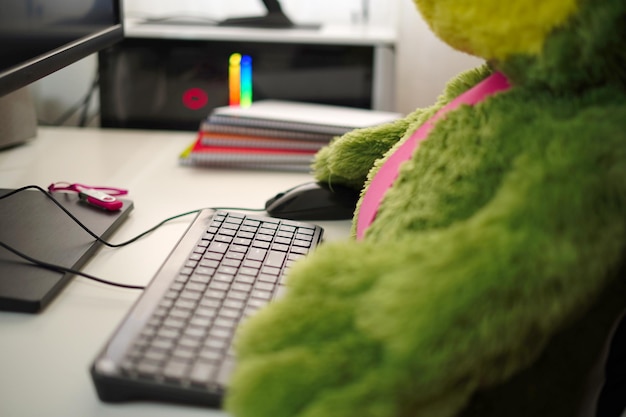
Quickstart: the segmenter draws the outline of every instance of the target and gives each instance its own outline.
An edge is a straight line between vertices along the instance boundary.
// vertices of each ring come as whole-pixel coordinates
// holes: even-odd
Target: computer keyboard
[[[150,400],[203,405],[219,407],[235,363],[235,358],[231,343],[238,324],[268,303],[280,296],[284,290],[285,273],[293,262],[309,253],[321,240],[323,231],[319,226],[286,220],[246,215],[232,212],[205,210],[199,214],[94,362],[91,373],[99,398],[107,403],[134,400]]]

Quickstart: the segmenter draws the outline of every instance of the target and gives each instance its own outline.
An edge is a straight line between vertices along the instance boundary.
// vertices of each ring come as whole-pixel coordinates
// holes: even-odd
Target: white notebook
[[[250,107],[236,107],[226,106],[215,108],[207,120],[212,123],[246,126],[325,133],[339,135],[358,128],[374,126],[394,121],[403,116],[398,113],[330,105],[274,100],[262,100],[253,103]]]

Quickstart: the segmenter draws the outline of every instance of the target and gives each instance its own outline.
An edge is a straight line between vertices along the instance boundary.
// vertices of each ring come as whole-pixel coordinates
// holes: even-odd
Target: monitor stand
[[[241,27],[262,28],[286,29],[295,28],[303,28],[314,29],[319,28],[320,25],[314,24],[295,24],[283,11],[278,0],[262,0],[267,12],[265,15],[261,16],[233,18],[226,19],[218,23],[219,26],[230,26]]]
[[[268,12],[265,16],[252,17],[230,18],[219,22],[218,26],[230,26],[268,28],[292,28],[296,26],[283,12]]]
[[[36,136],[37,132],[37,121],[34,103],[28,88],[25,87],[1,97],[0,98],[0,151],[4,149],[16,146],[22,144]]]

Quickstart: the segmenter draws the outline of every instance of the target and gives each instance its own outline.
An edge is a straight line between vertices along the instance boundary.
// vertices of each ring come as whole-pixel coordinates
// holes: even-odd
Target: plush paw
[[[350,270],[360,269],[362,255],[377,257],[375,251],[343,248],[355,252],[339,267],[330,245],[318,250],[321,256],[316,264],[305,263],[296,266],[291,276],[289,294],[242,325],[237,342],[241,362],[234,377],[226,406],[234,415],[262,417],[299,416],[328,416],[366,415],[376,409],[372,403],[375,395],[380,402],[385,396],[374,390],[380,377],[378,373],[382,351],[379,343],[369,338],[357,325],[357,316],[362,306],[362,298],[376,279],[377,271],[375,267],[367,277],[362,274],[349,274]],[[310,267],[321,272],[314,286],[298,277],[310,275]],[[382,415],[391,415],[388,409]],[[362,404],[355,409],[355,404]]]
[[[467,400],[473,385],[457,381],[460,385],[451,391],[448,380],[442,381],[439,375],[449,376],[440,370],[450,364],[436,361],[450,351],[441,348],[442,356],[434,352],[446,331],[415,317],[420,311],[420,298],[398,297],[398,291],[414,291],[418,288],[402,288],[401,282],[407,282],[416,271],[398,266],[407,264],[407,257],[426,258],[426,247],[409,252],[400,252],[397,247],[382,251],[376,245],[362,244],[328,244],[321,248],[306,261],[297,265],[291,275],[287,296],[244,323],[236,341],[240,363],[233,378],[226,405],[228,410],[239,417],[270,417],[395,416],[408,414],[433,417],[453,415]],[[392,333],[407,323],[405,317],[426,334],[422,347],[415,332],[410,338],[405,332]],[[399,315],[391,316],[393,309],[405,310]],[[390,324],[391,332],[381,327],[386,321]],[[423,374],[423,378],[414,377],[419,369]],[[406,350],[417,349],[414,355]]]
[[[391,150],[409,136],[438,110],[453,99],[486,77],[492,71],[486,66],[464,72],[448,83],[444,91],[435,104],[429,107],[415,110],[404,118],[388,124],[355,130],[335,139],[317,154],[313,164],[314,175],[318,181],[333,184],[345,185],[359,190],[363,188],[372,167]]]
[[[362,188],[368,173],[375,161],[385,154],[399,139],[403,137],[407,129],[408,120],[402,119],[392,123],[374,127],[355,130],[335,139],[326,147],[321,150],[316,156],[313,166],[315,176],[318,181],[344,185],[357,189]]]

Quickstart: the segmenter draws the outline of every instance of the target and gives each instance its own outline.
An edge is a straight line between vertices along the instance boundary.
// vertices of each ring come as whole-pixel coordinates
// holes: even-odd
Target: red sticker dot
[[[184,106],[192,110],[198,110],[204,107],[208,102],[208,96],[202,89],[198,88],[191,88],[184,92],[182,99]]]

